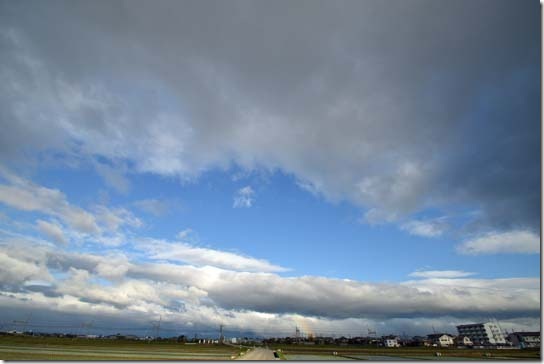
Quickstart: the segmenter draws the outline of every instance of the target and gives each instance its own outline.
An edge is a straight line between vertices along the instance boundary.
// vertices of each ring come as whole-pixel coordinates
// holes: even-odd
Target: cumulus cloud
[[[251,207],[254,201],[254,197],[255,193],[251,186],[245,186],[247,187],[240,188],[236,193],[234,197],[233,207],[236,208],[244,207],[248,208]]]
[[[538,254],[540,251],[540,235],[531,231],[523,230],[500,232],[492,232],[482,236],[468,240],[456,246],[459,253],[472,255],[508,253],[529,254]]]
[[[437,218],[439,219],[421,220],[412,220],[405,223],[401,225],[401,229],[407,231],[409,234],[419,236],[432,238],[441,236],[450,226],[445,222],[445,218]]]
[[[539,83],[539,42],[533,35],[539,32],[538,3],[511,4],[507,1],[462,1],[435,8],[424,1],[382,3],[377,1],[330,3],[303,2],[283,18],[284,2],[174,3],[159,7],[139,2],[128,8],[117,2],[82,4],[1,4],[2,93],[0,121],[5,131],[0,142],[5,160],[20,156],[19,145],[31,150],[49,150],[128,161],[132,170],[193,179],[208,170],[238,165],[246,170],[278,170],[296,177],[305,187],[331,201],[347,200],[361,207],[369,223],[400,221],[413,212],[454,203],[481,209],[480,228],[538,227],[539,221]],[[30,15],[36,13],[44,14],[38,20]],[[124,184],[109,180],[122,189]]]

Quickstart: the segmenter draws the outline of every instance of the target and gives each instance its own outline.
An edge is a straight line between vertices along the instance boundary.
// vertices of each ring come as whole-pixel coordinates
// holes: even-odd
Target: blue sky
[[[144,325],[160,316],[181,331],[211,330],[222,323],[234,331],[283,335],[301,325],[306,332],[352,333],[378,327],[380,333],[426,333],[434,327],[454,333],[456,324],[499,318],[504,328],[539,329],[540,313],[540,165],[539,4],[488,0],[445,2],[443,8],[428,6],[430,0],[269,3],[240,1],[228,2],[126,2],[92,3],[0,3],[0,115],[0,305],[4,322],[31,313],[38,324],[67,316],[75,327],[86,320]]]
[[[454,232],[433,238],[412,235],[394,225],[371,225],[361,222],[361,210],[345,202],[329,202],[300,188],[293,177],[280,172],[266,173],[251,173],[241,178],[239,170],[216,171],[205,173],[195,182],[181,182],[176,178],[165,178],[147,174],[128,177],[129,191],[123,193],[109,187],[98,174],[86,169],[49,168],[39,172],[34,181],[63,191],[71,201],[83,207],[105,198],[112,206],[124,206],[134,210],[147,222],[142,233],[155,238],[173,240],[179,232],[190,229],[193,241],[198,245],[266,259],[290,269],[281,275],[316,275],[337,278],[377,281],[402,281],[415,270],[460,270],[474,273],[481,278],[527,277],[539,275],[539,255],[496,254],[492,256],[468,256],[456,253],[455,246],[460,243]],[[238,190],[250,185],[255,192],[250,207],[235,208],[232,201]],[[158,200],[164,204],[164,210],[159,216],[133,206],[135,202],[149,199]],[[427,211],[420,214],[426,218],[441,217],[435,212]],[[471,211],[467,208],[458,214],[462,215]]]

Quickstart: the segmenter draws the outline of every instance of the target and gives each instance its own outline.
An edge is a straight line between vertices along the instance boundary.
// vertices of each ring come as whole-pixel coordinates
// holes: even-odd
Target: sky
[[[298,328],[305,334],[339,335],[427,334],[436,329],[456,334],[455,325],[497,319],[504,330],[540,330],[540,140],[540,4],[536,1],[469,0],[213,1],[0,1],[0,317],[4,329],[22,329],[12,321],[25,321],[35,331],[83,330],[150,334],[155,321],[161,320],[164,335],[216,335],[222,323],[228,335],[289,336]]]

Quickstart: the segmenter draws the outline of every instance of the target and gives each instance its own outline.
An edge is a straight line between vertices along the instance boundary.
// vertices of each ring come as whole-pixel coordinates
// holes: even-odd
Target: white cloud
[[[195,235],[196,237],[196,234],[190,227],[179,232],[176,236],[179,239],[185,242],[188,241],[192,241],[196,240]]]
[[[434,270],[432,271],[416,271],[409,274],[409,276],[413,277],[422,278],[461,278],[473,275],[476,273],[454,270]]]
[[[516,322],[516,317],[526,317],[524,325],[537,323],[540,311],[540,278],[469,279],[444,277],[461,276],[459,272],[421,274],[418,280],[396,283],[376,283],[311,276],[283,277],[273,273],[233,271],[210,266],[195,266],[166,263],[148,256],[143,263],[122,254],[105,252],[100,255],[67,252],[28,241],[0,241],[0,276],[2,284],[0,299],[0,306],[22,307],[28,299],[32,300],[34,313],[58,312],[82,315],[91,314],[96,318],[134,314],[144,319],[154,318],[160,313],[164,319],[184,323],[191,322],[201,325],[214,325],[222,323],[245,330],[261,331],[272,335],[302,324],[309,330],[360,330],[361,325],[379,326],[379,330],[391,330],[400,326],[411,332],[471,321],[494,315]],[[47,296],[42,295],[30,282],[45,279],[49,282]],[[49,275],[48,268],[64,274],[54,279]],[[108,284],[101,283],[100,277],[109,280]],[[12,249],[13,244],[17,244],[18,250]]]
[[[97,221],[106,229],[110,231],[117,231],[120,227],[125,226],[129,226],[138,228],[143,225],[142,221],[137,217],[130,211],[124,208],[111,208],[104,206],[100,205],[94,207],[95,216]]]
[[[91,212],[69,203],[66,197],[61,191],[33,184],[33,183],[8,172],[4,169],[0,169],[0,173],[10,184],[0,184],[0,202],[19,210],[39,212],[53,218],[57,218],[63,222],[64,226],[60,232],[61,226],[52,224],[40,219],[37,226],[41,231],[57,242],[61,242],[70,240],[79,241],[85,240],[111,246],[118,246],[126,243],[125,234],[130,228],[139,228],[143,226],[143,222],[128,209],[121,207],[110,207],[102,205],[96,205],[92,207]]]
[[[482,221],[494,225],[538,226],[539,194],[538,161],[530,157],[539,152],[540,140],[532,125],[524,130],[513,122],[522,110],[524,120],[533,120],[538,114],[538,60],[530,50],[540,48],[531,35],[533,21],[513,29],[505,28],[502,13],[516,19],[518,13],[496,5],[483,32],[474,20],[462,31],[473,39],[460,45],[449,30],[462,19],[490,12],[482,4],[468,15],[465,7],[431,9],[422,3],[414,5],[413,17],[405,17],[397,24],[404,37],[396,37],[378,15],[395,18],[404,5],[386,6],[377,3],[353,2],[348,5],[313,7],[311,12],[297,10],[280,26],[268,15],[271,7],[256,3],[242,6],[255,16],[232,27],[229,4],[208,19],[224,31],[223,39],[207,31],[187,31],[201,25],[202,14],[211,14],[206,5],[173,11],[137,4],[123,21],[129,22],[113,37],[97,29],[116,25],[119,19],[111,19],[111,3],[96,5],[90,13],[85,6],[9,6],[2,33],[2,119],[5,132],[1,136],[2,157],[20,156],[20,144],[32,150],[73,153],[83,158],[101,156],[111,161],[126,160],[132,172],[148,172],[190,180],[209,170],[236,165],[244,170],[281,171],[303,182],[301,186],[332,201],[347,200],[368,211],[368,222],[395,221],[419,210],[464,202],[482,209]],[[436,19],[446,25],[440,35],[421,43],[420,36]],[[474,133],[470,126],[475,112],[486,116],[479,120],[496,133]],[[496,89],[494,107],[485,106],[483,87]],[[498,176],[490,168],[480,149],[497,156]],[[29,20],[24,15],[37,10],[51,13],[51,17]],[[334,34],[321,25],[328,21],[344,23]],[[527,50],[502,58],[504,46]],[[381,34],[390,47],[375,47],[375,35]],[[492,61],[474,67],[474,53]],[[127,183],[114,176],[109,182],[123,190]],[[72,19],[54,22],[57,28],[47,28],[47,18]],[[504,42],[488,42],[499,31]],[[411,72],[399,72],[399,58]],[[171,13],[182,14],[182,21],[170,20]],[[437,55],[436,48],[453,46],[441,54]],[[251,29],[260,28],[266,42]],[[472,176],[469,184],[463,177],[469,171]],[[460,56],[454,60],[446,55],[453,52]],[[303,22],[312,32],[301,30]],[[491,86],[480,79],[493,79]],[[246,198],[239,206],[250,205]],[[277,57],[280,45],[283,59]],[[506,77],[488,77],[496,73]],[[46,40],[61,39],[53,44]],[[68,51],[73,57],[61,56]]]
[[[255,193],[251,186],[248,186],[241,188],[237,191],[235,196],[234,197],[233,207],[236,208],[244,207],[248,208],[251,207],[254,201],[254,197]]]
[[[69,204],[64,194],[58,190],[36,185],[28,181],[8,173],[3,170],[0,170],[2,176],[12,183],[8,185],[4,184],[0,185],[0,202],[20,210],[27,211],[37,211],[57,217],[61,219],[75,229],[83,233],[98,233],[100,230],[93,215],[78,207]]]
[[[37,226],[40,231],[56,242],[62,244],[67,244],[67,240],[65,236],[61,226],[57,223],[49,222],[41,220],[37,220]]]
[[[463,254],[473,255],[488,254],[510,253],[531,254],[538,254],[540,251],[540,235],[533,232],[525,230],[517,230],[506,232],[493,232],[464,242],[457,246],[457,251]]]
[[[284,271],[288,269],[272,264],[265,260],[248,257],[233,253],[213,249],[197,247],[188,244],[184,242],[170,242],[162,240],[148,239],[144,239],[136,246],[140,251],[145,251],[148,257],[152,259],[175,261],[187,263],[195,265],[204,266],[208,265],[223,268],[244,271],[271,272],[280,271]]]
[[[450,226],[445,222],[445,218],[436,218],[438,219],[423,220],[412,220],[402,224],[400,228],[405,231],[412,235],[432,238],[441,236]]]
[[[47,269],[45,260],[37,254],[33,256],[32,253],[28,254],[23,254],[15,252],[7,252],[5,246],[0,246],[0,286],[5,285],[14,287],[14,285],[21,284],[28,280],[46,280],[50,281],[53,279]]]

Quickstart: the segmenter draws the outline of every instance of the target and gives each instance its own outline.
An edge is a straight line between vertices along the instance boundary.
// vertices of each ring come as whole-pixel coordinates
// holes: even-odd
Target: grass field
[[[147,360],[151,361],[160,360],[229,360],[240,352],[238,347],[224,345],[189,345],[172,342],[155,342],[124,340],[52,338],[42,337],[14,336],[0,336],[0,359],[5,360]],[[271,349],[281,349],[281,358],[288,360],[307,360],[311,361],[330,360],[485,360],[540,360],[540,350],[496,350],[471,349],[415,348],[406,347],[400,348],[378,348],[354,346],[335,346],[317,345],[313,346],[295,345],[270,345]],[[433,355],[437,351],[441,353],[440,357]]]
[[[82,339],[11,336],[1,336],[0,341],[0,360],[7,360],[230,360],[231,356],[239,354],[239,348],[223,345],[188,345],[172,342],[153,342],[126,340]]]
[[[349,346],[342,346],[314,345],[310,346],[300,345],[272,345],[269,347],[281,350],[287,360],[336,360],[340,359],[347,360],[421,360],[511,360],[540,360],[540,351],[536,349],[528,350],[484,349],[427,348],[419,347],[384,348]],[[442,356],[435,356],[435,352],[440,352]],[[337,352],[336,356],[332,355],[333,351]]]

